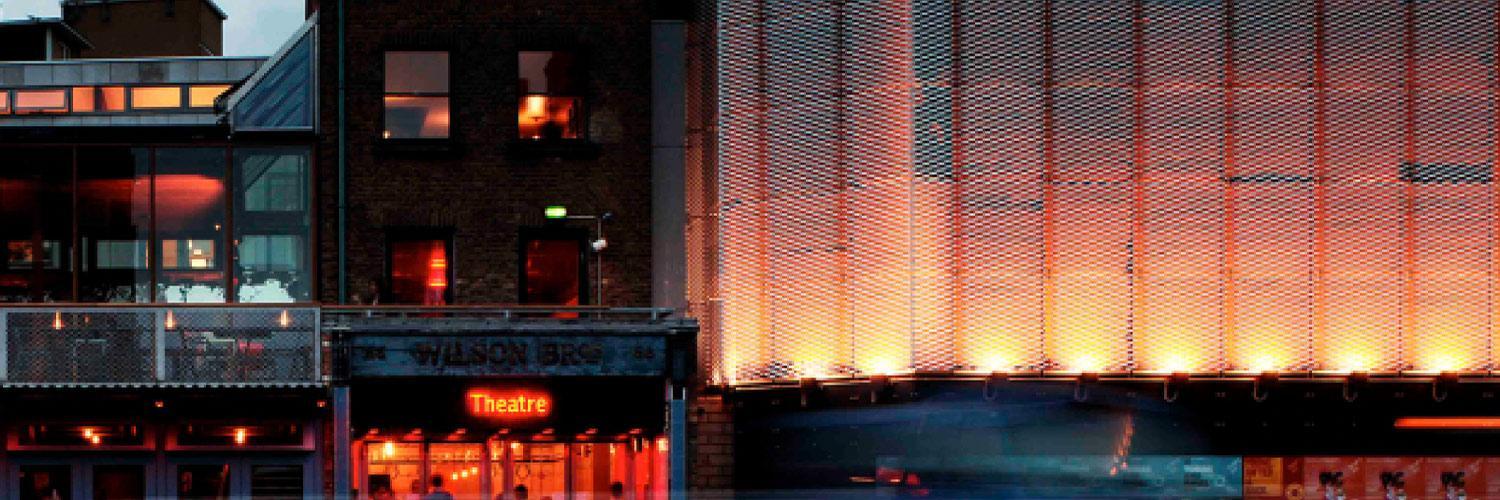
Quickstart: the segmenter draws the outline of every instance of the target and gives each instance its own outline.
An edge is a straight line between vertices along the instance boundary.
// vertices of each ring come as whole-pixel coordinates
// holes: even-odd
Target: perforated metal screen
[[[697,39],[715,43],[717,57],[696,67],[716,71],[718,92],[696,96],[717,103],[716,141],[697,145],[693,189],[713,192],[696,203],[691,249],[704,257],[691,295],[704,324],[708,368],[715,383],[912,370],[1245,371],[1284,370],[1482,370],[1492,368],[1495,246],[1496,6],[1488,0],[719,0],[712,30]]]

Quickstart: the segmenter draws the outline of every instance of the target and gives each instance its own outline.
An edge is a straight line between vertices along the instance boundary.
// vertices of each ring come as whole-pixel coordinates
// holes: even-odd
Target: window
[[[311,264],[307,249],[311,236],[310,187],[310,154],[306,148],[238,148],[234,150],[236,194],[234,234],[236,258],[234,267],[238,302],[295,302],[311,300]]]
[[[7,114],[10,112],[10,104],[9,106],[10,97],[9,92],[5,91],[0,91],[0,115]]]
[[[37,113],[59,113],[67,111],[67,89],[52,89],[50,90],[27,90],[15,92],[15,110],[16,114]]]
[[[304,498],[304,491],[303,487],[304,477],[302,466],[290,464],[283,465],[251,465],[250,484],[250,499],[255,500],[290,500]]]
[[[189,106],[195,108],[205,108],[212,107],[217,98],[229,89],[229,85],[207,85],[203,86],[193,86],[189,87]]]
[[[159,87],[131,87],[131,109],[170,109],[182,107],[182,88],[174,86],[163,86]]]
[[[72,95],[72,102],[71,111],[76,113],[95,112],[96,90],[94,87],[74,87],[71,89]]]
[[[586,303],[586,275],[585,232],[559,228],[525,230],[521,236],[522,253],[520,281],[521,304],[561,306],[574,306]]]
[[[229,499],[230,477],[230,468],[228,464],[195,464],[191,465],[179,465],[177,476],[177,498],[181,500],[225,500]]]
[[[98,500],[130,499],[145,498],[145,467],[140,465],[94,465],[92,479],[93,499]]]
[[[581,86],[576,75],[577,69],[575,58],[571,53],[554,51],[523,51],[519,53],[519,77],[518,130],[520,138],[533,140],[554,139],[579,139],[583,137],[583,129]]]
[[[396,238],[391,239],[388,256],[389,260],[388,270],[389,302],[401,304],[444,305],[449,303],[450,262],[447,240],[443,239]]]
[[[384,104],[385,108],[383,137],[387,139],[417,139],[448,138],[450,133],[449,86],[449,53],[442,51],[394,51],[385,53]]]
[[[23,465],[19,467],[20,479],[19,499],[24,500],[42,500],[56,498],[71,498],[71,467],[64,465]]]
[[[225,260],[222,252],[226,219],[225,152],[222,148],[165,148],[157,150],[154,179],[155,226],[157,240],[157,300],[165,302],[220,303],[226,300]]]
[[[116,112],[126,110],[126,96],[124,87],[100,87],[98,90],[98,96],[96,100],[97,107],[97,111],[109,111]]]

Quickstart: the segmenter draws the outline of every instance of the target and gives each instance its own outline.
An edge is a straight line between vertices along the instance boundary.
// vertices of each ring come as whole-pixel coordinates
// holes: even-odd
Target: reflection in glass
[[[124,111],[126,106],[125,87],[100,87],[98,90],[98,98],[96,102],[98,111]]]
[[[175,86],[164,86],[160,87],[134,87],[130,89],[131,95],[131,109],[169,109],[182,107],[182,88]]]
[[[411,498],[420,497],[425,491],[425,480],[421,477],[422,461],[422,445],[417,443],[371,442],[366,445],[368,466],[367,479],[367,488],[372,494],[388,492],[395,498]]]
[[[94,87],[73,87],[71,90],[72,95],[71,112],[78,113],[91,112],[95,110],[95,101],[96,93]]]
[[[419,138],[445,138],[449,136],[450,117],[449,104],[449,53],[440,51],[394,51],[385,53],[384,105],[385,109],[383,138],[390,139]]]
[[[236,263],[234,267],[238,302],[297,302],[311,300],[311,267],[307,249],[311,228],[310,209],[310,156],[307,148],[272,148],[236,149],[234,178],[237,186],[235,219]]]
[[[531,499],[547,498],[564,499],[566,486],[565,479],[566,445],[557,443],[511,443],[512,465],[512,483],[516,489],[524,487]]]
[[[201,85],[189,87],[189,106],[196,108],[205,108],[214,106],[214,101],[228,89],[229,85]]]
[[[144,467],[139,465],[98,465],[93,467],[93,474],[92,487],[94,500],[137,500],[145,497],[145,486]]]
[[[483,498],[480,473],[482,445],[478,443],[434,443],[429,445],[429,476],[441,477],[443,489],[458,498]]]
[[[6,167],[0,170],[0,222],[0,251],[7,257],[0,269],[0,302],[65,301],[71,298],[71,264],[67,261],[71,244],[71,159],[68,150],[53,148],[40,149],[22,148],[0,151]]]
[[[61,465],[21,465],[19,469],[20,500],[40,500],[71,499],[71,470],[69,466]]]
[[[626,478],[627,446],[623,443],[576,443],[569,445],[571,449],[572,487],[574,498],[585,499],[611,499],[611,492],[618,489],[622,497]]]
[[[229,498],[230,468],[227,464],[206,464],[204,465],[180,465],[177,469],[177,498],[184,500],[224,500]]]
[[[158,252],[157,299],[162,302],[213,303],[225,301],[224,259],[221,251],[226,217],[224,176],[225,172],[225,151],[220,148],[174,148],[157,150],[154,192]]]
[[[78,300],[82,302],[148,302],[152,296],[148,293],[150,279],[147,256],[150,225],[150,161],[149,150],[124,148],[80,148],[77,153],[78,161],[78,225],[81,256]]]
[[[67,91],[63,89],[51,89],[47,90],[28,90],[15,92],[15,113],[20,114],[34,112],[44,112],[48,113],[63,112],[67,111]]]

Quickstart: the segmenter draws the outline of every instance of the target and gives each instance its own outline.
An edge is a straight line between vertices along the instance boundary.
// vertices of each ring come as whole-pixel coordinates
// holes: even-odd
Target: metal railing
[[[77,305],[38,304],[0,307],[0,383],[15,386],[151,385],[256,386],[309,385],[322,383],[320,313],[316,306],[149,306],[97,304]]]
[[[408,306],[400,305],[374,306],[358,305],[354,306],[323,306],[322,311],[327,325],[337,325],[364,320],[440,319],[457,320],[524,321],[562,321],[579,320],[646,323],[659,322],[673,319],[674,308],[582,306],[562,307],[556,306],[494,305]]]

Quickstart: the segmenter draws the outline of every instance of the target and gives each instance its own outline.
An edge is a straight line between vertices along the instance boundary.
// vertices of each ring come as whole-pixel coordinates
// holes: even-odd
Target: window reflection
[[[95,110],[95,105],[96,89],[93,87],[74,87],[71,89],[72,95],[72,102],[71,111],[76,112],[91,112]]]
[[[209,85],[205,86],[193,86],[189,87],[189,107],[200,108],[212,107],[217,98],[230,88],[228,85]]]
[[[577,139],[582,137],[582,124],[583,100],[579,96],[582,90],[577,74],[578,68],[573,55],[569,52],[553,51],[521,51],[518,57],[518,86],[520,98],[518,105],[518,134],[522,139]]]
[[[384,106],[385,110],[383,138],[390,139],[423,138],[447,138],[450,132],[449,87],[449,53],[440,51],[392,51],[385,54]]]
[[[160,87],[131,87],[131,108],[136,109],[166,109],[182,107],[182,92],[180,87],[172,86],[164,86]]]
[[[79,277],[79,300],[85,302],[148,302],[152,296],[147,292],[150,285],[147,243],[150,237],[150,151],[146,149],[114,148],[79,148],[78,153],[78,229],[82,255]]]
[[[307,250],[311,227],[309,189],[310,159],[305,148],[256,148],[235,150],[235,179],[238,189],[235,217],[236,265],[237,300],[241,302],[285,302],[306,301],[311,299],[310,266]]]
[[[164,302],[212,303],[225,301],[225,276],[221,249],[226,219],[224,184],[225,166],[225,151],[220,148],[175,148],[157,150],[154,192],[158,254],[157,297]]]
[[[71,296],[71,267],[67,259],[71,243],[70,158],[66,150],[25,148],[0,151],[0,157],[6,158],[6,167],[0,170],[0,221],[0,249],[6,257],[0,272],[0,301],[20,302],[69,300]]]
[[[15,110],[16,114],[35,113],[48,113],[65,112],[67,108],[67,91],[63,89],[51,89],[49,90],[27,90],[15,92]]]

